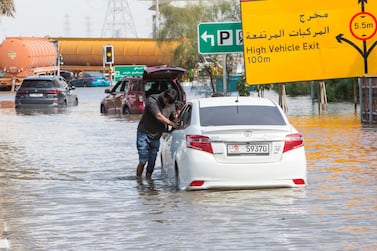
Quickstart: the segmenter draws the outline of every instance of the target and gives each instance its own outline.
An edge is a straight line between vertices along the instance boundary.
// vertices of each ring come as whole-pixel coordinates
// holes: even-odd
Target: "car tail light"
[[[303,179],[293,179],[294,184],[297,185],[305,185],[305,180]]]
[[[296,134],[290,134],[286,136],[283,152],[284,153],[291,150],[295,149],[304,145],[303,139],[303,135],[299,133],[294,133]]]
[[[199,187],[203,185],[204,184],[204,180],[195,180],[191,182],[189,186],[194,187]]]
[[[91,77],[88,79],[91,81],[95,81],[95,78]]]
[[[44,94],[59,94],[62,92],[59,90],[48,90],[44,91]]]
[[[186,147],[194,149],[204,151],[209,153],[213,153],[213,151],[210,139],[208,138],[210,137],[199,135],[186,135]]]
[[[17,94],[27,94],[30,92],[27,90],[19,90],[18,89]]]

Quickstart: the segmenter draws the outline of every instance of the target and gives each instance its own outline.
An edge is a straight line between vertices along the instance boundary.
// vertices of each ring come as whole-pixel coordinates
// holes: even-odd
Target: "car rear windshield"
[[[200,109],[200,120],[202,126],[218,126],[241,125],[286,125],[285,121],[282,115],[279,110],[275,107],[265,106],[218,106],[216,107],[206,107]]]
[[[54,87],[54,83],[53,81],[41,80],[24,80],[22,84],[22,87],[25,88],[50,88]]]

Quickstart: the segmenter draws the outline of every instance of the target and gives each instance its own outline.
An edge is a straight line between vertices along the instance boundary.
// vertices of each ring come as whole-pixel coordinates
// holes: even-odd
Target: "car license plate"
[[[244,155],[248,154],[255,155],[269,155],[269,144],[228,144],[227,147],[227,151],[228,155]]]
[[[30,93],[29,96],[32,97],[43,97],[43,93]]]

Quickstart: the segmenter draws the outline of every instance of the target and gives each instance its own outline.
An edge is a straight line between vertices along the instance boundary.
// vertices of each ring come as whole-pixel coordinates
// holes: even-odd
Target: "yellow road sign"
[[[244,45],[244,54],[247,85],[274,83],[354,77],[377,75],[377,0],[307,0],[303,1],[297,0],[266,0],[262,1],[254,0],[241,0],[242,25]]]

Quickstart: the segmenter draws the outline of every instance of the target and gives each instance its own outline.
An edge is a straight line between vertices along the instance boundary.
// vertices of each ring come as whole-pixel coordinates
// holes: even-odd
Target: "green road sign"
[[[231,22],[225,23],[199,23],[197,31],[198,31],[198,48],[199,54],[211,54],[234,53],[243,52],[243,44],[242,27],[241,22]]]
[[[114,81],[116,82],[120,80],[121,78],[126,77],[139,77],[143,76],[143,73],[146,66],[142,65],[118,65],[114,66]]]

